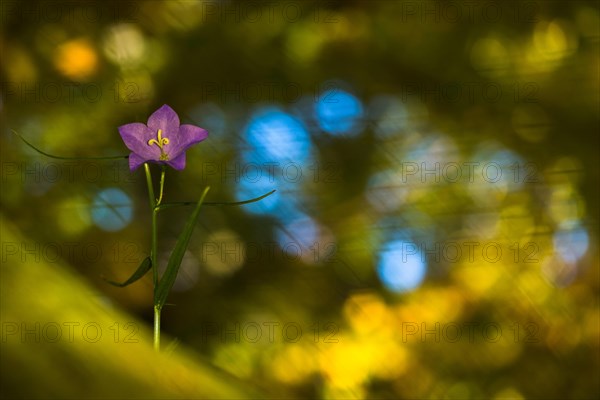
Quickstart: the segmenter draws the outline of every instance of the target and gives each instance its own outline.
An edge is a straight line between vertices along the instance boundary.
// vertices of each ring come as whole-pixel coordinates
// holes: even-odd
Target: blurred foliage
[[[3,350],[1,359],[3,395],[9,398],[77,398],[84,396],[99,398],[110,398],[126,396],[145,398],[182,398],[199,397],[222,398],[257,398],[263,395],[231,376],[208,366],[201,366],[189,356],[189,352],[175,346],[163,354],[157,354],[152,347],[152,334],[144,324],[130,315],[124,314],[108,303],[102,294],[86,285],[70,267],[61,263],[13,261],[3,264],[2,289]],[[36,245],[19,236],[13,225],[3,218],[1,226],[3,243],[23,243],[30,248]],[[35,386],[30,381],[32,376],[37,377]]]
[[[404,1],[259,2],[170,0],[113,2],[3,1],[0,46],[2,65],[1,107],[2,307],[2,397],[106,397],[117,396],[367,398],[592,398],[599,396],[598,239],[600,60],[600,12],[597,2],[574,1],[472,2]],[[149,253],[150,218],[143,172],[129,173],[126,161],[58,161],[42,157],[25,146],[11,130],[52,154],[83,157],[127,154],[116,128],[123,123],[142,122],[165,102],[176,109],[183,121],[209,129],[209,139],[188,151],[186,170],[166,174],[165,201],[192,201],[210,184],[209,201],[237,201],[277,189],[277,194],[254,205],[204,209],[164,315],[163,328],[189,355],[154,355],[149,351],[147,328],[141,329],[138,344],[73,342],[48,340],[55,322],[67,333],[64,322],[98,323],[107,335],[115,322],[152,321],[152,286],[149,278],[121,290],[106,284],[102,277],[123,281]],[[167,209],[158,220],[163,266],[191,209]],[[34,327],[39,321],[41,340],[21,329]]]

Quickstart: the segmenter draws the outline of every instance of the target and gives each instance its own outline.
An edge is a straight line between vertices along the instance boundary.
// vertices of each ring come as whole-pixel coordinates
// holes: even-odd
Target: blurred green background
[[[2,286],[1,392],[3,398],[121,398],[125,397],[238,398],[596,398],[600,393],[599,354],[598,186],[600,23],[598,1],[447,2],[437,1],[166,1],[1,1],[1,160]],[[124,281],[150,252],[150,215],[143,171],[129,172],[127,161],[59,161],[39,155],[26,146],[12,131],[51,154],[76,157],[128,154],[116,128],[124,123],[143,122],[163,103],[175,108],[182,121],[208,129],[210,138],[188,151],[186,170],[166,172],[165,201],[194,201],[209,184],[209,201],[238,201],[278,189],[272,197],[244,207],[205,207],[163,316],[165,353],[158,355],[151,350],[152,284],[150,276],[124,289],[109,286],[101,277]],[[165,210],[159,218],[159,246],[163,267],[191,208]]]

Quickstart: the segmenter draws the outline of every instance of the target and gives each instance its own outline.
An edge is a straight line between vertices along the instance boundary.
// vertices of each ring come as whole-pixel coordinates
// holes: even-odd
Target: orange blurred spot
[[[59,46],[54,60],[56,68],[63,74],[71,78],[78,79],[86,78],[95,72],[98,64],[98,58],[95,50],[89,41],[85,39],[77,39],[65,43]]]

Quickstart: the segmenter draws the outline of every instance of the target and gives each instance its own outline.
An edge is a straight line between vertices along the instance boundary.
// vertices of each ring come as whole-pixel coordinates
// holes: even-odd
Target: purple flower
[[[146,162],[151,162],[169,165],[177,170],[185,169],[186,159],[186,150],[193,145],[202,141],[207,138],[209,132],[199,127],[187,124],[180,125],[179,117],[173,109],[165,104],[149,117],[147,125],[140,123],[133,123],[120,126],[118,130],[126,146],[132,152],[129,156],[129,164],[131,172]]]

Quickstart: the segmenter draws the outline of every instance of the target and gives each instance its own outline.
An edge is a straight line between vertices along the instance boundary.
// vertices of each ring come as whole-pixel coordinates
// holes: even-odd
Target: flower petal
[[[152,131],[145,125],[141,123],[131,123],[119,127],[118,130],[127,148],[141,157],[147,160],[157,160],[160,156],[160,151],[157,146],[149,146],[147,141],[155,137]]]
[[[129,163],[130,171],[134,171],[136,169],[145,162],[147,161],[147,160],[139,156],[139,155],[135,153],[131,153],[129,156]]]
[[[187,148],[194,144],[198,143],[204,140],[208,137],[208,131],[202,128],[192,125],[188,124],[184,124],[180,126],[180,142]]]
[[[178,115],[171,107],[165,104],[153,113],[148,120],[148,127],[152,130],[154,135],[156,136],[158,130],[162,129],[162,137],[171,140],[172,136],[177,136],[179,128],[180,122]]]
[[[182,152],[179,156],[171,160],[166,162],[166,164],[177,170],[182,170],[185,168],[186,162],[186,156],[185,152]]]
[[[178,157],[180,154],[185,152],[191,146],[204,140],[208,137],[208,131],[199,127],[193,125],[185,124],[180,126],[179,130],[179,134],[177,138],[177,142],[176,146],[170,148],[170,156],[174,158]]]
[[[149,117],[147,126],[140,123],[127,124],[119,127],[119,132],[128,148],[132,151],[129,158],[130,169],[135,171],[143,162],[150,162],[169,165],[177,170],[185,169],[186,161],[185,151],[191,146],[206,139],[208,135],[208,131],[193,125],[180,125],[179,117],[173,109],[165,104],[157,110]]]

